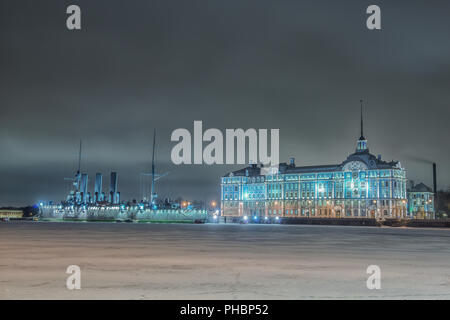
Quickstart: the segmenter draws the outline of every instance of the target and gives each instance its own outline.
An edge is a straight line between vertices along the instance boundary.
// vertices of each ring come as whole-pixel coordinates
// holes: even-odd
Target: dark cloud
[[[415,161],[419,156],[437,162],[439,174],[438,186],[445,189],[450,183],[449,152],[447,147],[449,134],[450,43],[448,39],[450,5],[447,0],[430,5],[425,1],[377,1],[382,10],[382,31],[370,31],[365,28],[365,8],[372,3],[361,1],[149,1],[76,1],[82,9],[82,31],[71,32],[65,28],[65,9],[72,1],[19,1],[2,1],[0,13],[1,33],[0,116],[0,204],[25,204],[46,197],[58,200],[64,196],[64,177],[72,175],[76,165],[78,139],[84,140],[83,168],[92,176],[99,170],[106,175],[112,170],[119,171],[119,185],[124,197],[133,199],[139,191],[138,174],[150,167],[152,131],[158,129],[158,170],[172,173],[158,184],[162,193],[209,200],[218,198],[219,176],[237,166],[175,166],[170,163],[170,133],[178,127],[191,128],[194,120],[203,120],[204,128],[280,128],[281,161],[295,155],[297,165],[340,163],[353,150],[358,137],[359,99],[364,97],[366,108],[366,134],[371,152],[387,159],[398,159],[406,167],[408,176],[416,181],[431,182],[430,165]]]

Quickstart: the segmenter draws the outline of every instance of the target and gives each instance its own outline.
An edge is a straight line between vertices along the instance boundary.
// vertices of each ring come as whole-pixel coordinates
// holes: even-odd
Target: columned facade
[[[293,158],[289,164],[283,162],[276,168],[267,169],[254,164],[248,167],[225,175],[221,181],[221,211],[224,216],[244,217],[256,219],[266,217],[309,217],[332,218],[408,218],[407,207],[406,173],[400,162],[394,161],[389,162],[381,160],[381,156],[376,157],[369,152],[367,141],[363,136],[361,123],[361,136],[358,140],[355,152],[347,157],[341,164],[300,167],[296,166]]]

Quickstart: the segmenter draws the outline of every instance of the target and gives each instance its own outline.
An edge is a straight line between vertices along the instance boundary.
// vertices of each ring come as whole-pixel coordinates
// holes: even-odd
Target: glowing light
[[[249,217],[245,216],[242,218],[246,221],[249,219],[247,218]]]
[[[279,217],[277,216],[274,218],[277,220],[279,220]]]
[[[266,215],[264,219],[267,220],[268,218]]]
[[[218,216],[217,218],[217,215],[215,215],[213,216],[214,220],[217,220]]]

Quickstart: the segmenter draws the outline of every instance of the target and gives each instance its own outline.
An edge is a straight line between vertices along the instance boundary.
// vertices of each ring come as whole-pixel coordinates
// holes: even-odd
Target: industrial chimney
[[[437,189],[436,172],[436,163],[433,162],[433,183],[434,201],[434,218],[436,218],[436,213],[438,201],[437,201],[438,196]]]
[[[436,172],[436,163],[433,163],[433,191],[436,197],[437,193],[437,189]]]

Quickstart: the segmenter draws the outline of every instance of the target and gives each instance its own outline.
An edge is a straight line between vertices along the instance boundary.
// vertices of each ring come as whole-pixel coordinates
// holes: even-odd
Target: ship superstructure
[[[152,158],[152,169],[151,173],[141,173],[141,176],[151,176],[151,193],[149,195],[142,191],[142,198],[139,202],[135,200],[126,202],[121,199],[118,187],[118,172],[111,172],[110,177],[110,186],[108,195],[106,195],[103,189],[103,177],[102,173],[96,173],[93,194],[88,191],[89,181],[89,177],[87,173],[83,173],[81,168],[82,152],[82,143],[80,139],[78,158],[78,168],[73,178],[65,178],[65,180],[71,181],[71,189],[68,193],[64,201],[58,204],[40,202],[40,218],[44,220],[52,219],[61,220],[104,221],[169,222],[169,221],[180,222],[204,222],[207,218],[207,211],[188,208],[181,208],[178,203],[173,203],[168,200],[162,202],[157,200],[156,181],[169,173],[159,174],[155,172],[155,158],[156,130],[153,137]]]

